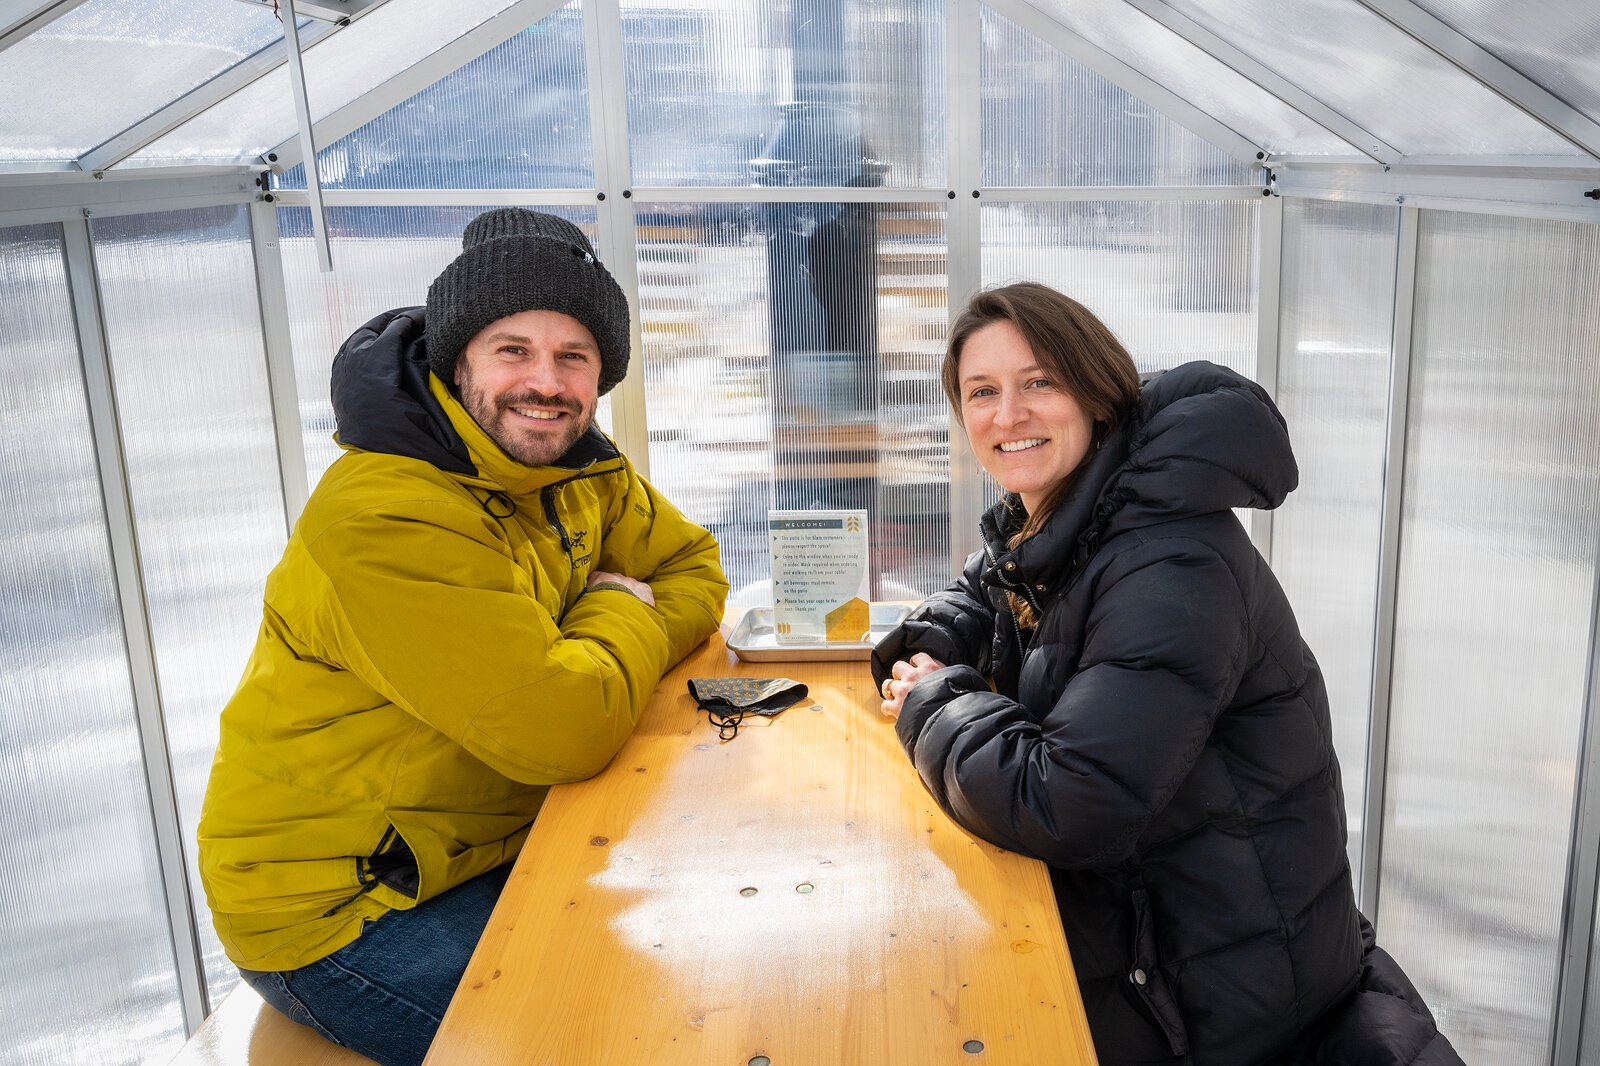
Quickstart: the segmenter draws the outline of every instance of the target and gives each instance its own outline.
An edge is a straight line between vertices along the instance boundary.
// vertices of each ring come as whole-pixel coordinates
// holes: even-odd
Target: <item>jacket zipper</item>
[[[358,884],[361,886],[356,892],[327,910],[321,917],[330,917],[377,887],[380,882],[377,876],[370,873],[370,863],[366,858],[355,858]],[[397,831],[391,825],[386,828],[373,854],[381,854]]]
[[[570,537],[559,517],[555,502],[555,493],[559,488],[583,480],[610,475],[621,472],[625,468],[615,468],[591,473],[582,473],[544,487],[540,494],[543,507],[547,519],[558,535],[561,546],[569,561],[569,574],[575,566],[572,554]]]

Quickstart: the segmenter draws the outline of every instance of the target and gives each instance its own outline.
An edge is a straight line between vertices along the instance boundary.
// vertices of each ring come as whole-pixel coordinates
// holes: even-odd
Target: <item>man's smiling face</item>
[[[548,465],[564,454],[591,427],[597,406],[601,357],[597,344],[587,328],[569,315],[538,309],[500,318],[483,329],[469,341],[458,359],[456,374],[464,408],[509,457],[529,467]]]

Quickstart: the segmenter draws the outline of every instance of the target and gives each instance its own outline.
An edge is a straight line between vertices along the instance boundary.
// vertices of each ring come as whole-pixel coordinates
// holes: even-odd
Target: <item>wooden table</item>
[[[428,1064],[826,1066],[964,1064],[1094,1065],[1084,1014],[1044,866],[970,837],[931,802],[898,742],[864,662],[740,662],[724,646],[727,626],[661,681],[632,738],[601,776],[551,791],[432,1047]],[[771,719],[750,719],[725,743],[687,694],[687,678],[731,675],[792,677],[808,684],[811,698]]]

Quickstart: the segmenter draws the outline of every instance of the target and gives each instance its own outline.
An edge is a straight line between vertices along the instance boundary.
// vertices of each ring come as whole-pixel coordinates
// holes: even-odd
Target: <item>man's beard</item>
[[[461,384],[462,403],[471,416],[509,457],[526,466],[547,466],[565,454],[592,425],[596,404],[585,411],[580,403],[565,397],[543,395],[532,391],[492,397],[476,387],[470,376],[463,374]],[[540,407],[563,410],[572,417],[562,420],[560,431],[554,428],[541,431],[537,423],[511,411],[511,407]]]

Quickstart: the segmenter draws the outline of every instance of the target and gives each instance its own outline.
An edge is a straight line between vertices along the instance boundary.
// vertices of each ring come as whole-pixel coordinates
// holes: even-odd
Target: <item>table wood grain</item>
[[[552,789],[435,1040],[427,1063],[746,1066],[1095,1064],[1085,1017],[1044,866],[969,836],[932,803],[884,717],[865,662],[742,663],[725,648],[726,625],[659,684],[632,738],[602,775]],[[723,742],[687,694],[688,677],[789,676],[809,685],[810,698],[770,719],[747,719],[734,738]]]

